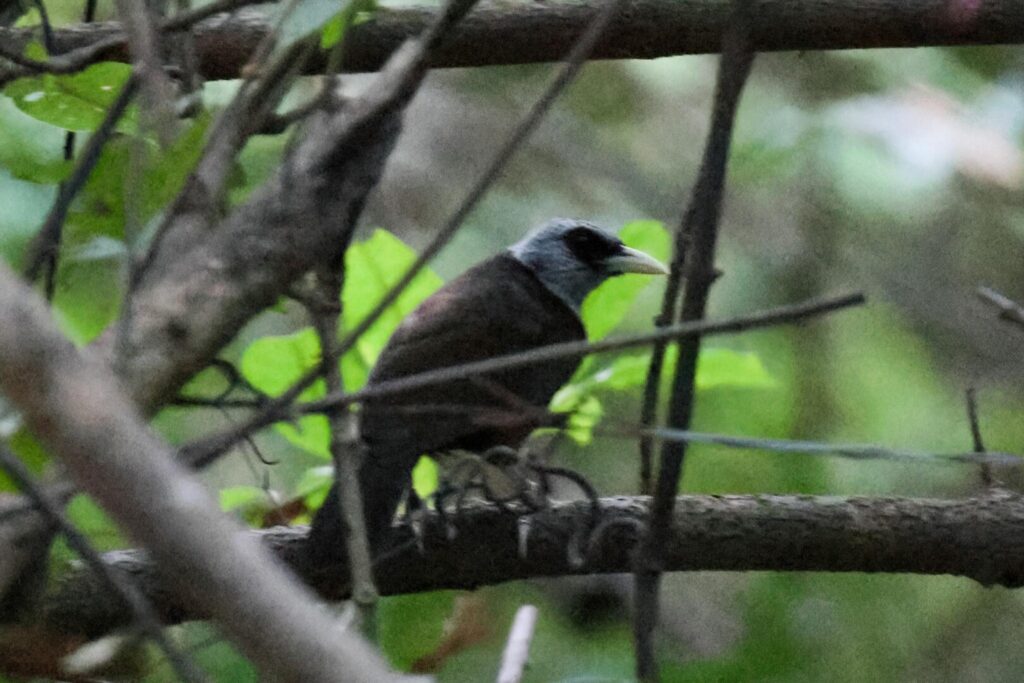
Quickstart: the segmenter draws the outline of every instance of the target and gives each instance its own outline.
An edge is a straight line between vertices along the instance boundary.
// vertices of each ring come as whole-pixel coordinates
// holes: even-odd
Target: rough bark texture
[[[945,574],[967,577],[985,585],[1024,586],[1024,497],[999,491],[982,497],[954,500],[796,496],[680,496],[676,502],[672,532],[663,557],[665,571],[727,570],[866,572]],[[532,516],[525,556],[520,554],[520,513],[482,505],[468,508],[454,520],[457,535],[450,541],[442,520],[435,514],[426,519],[422,554],[405,526],[397,530],[400,551],[377,565],[377,586],[383,594],[478,587],[523,578],[631,572],[638,531],[647,519],[650,500],[644,497],[602,498],[600,524],[605,530],[581,563],[571,557],[591,512],[585,502],[564,503]],[[47,600],[47,622],[60,628],[96,634],[124,624],[129,614],[88,572],[80,571],[67,575]],[[334,600],[345,595],[348,581],[345,566],[315,572],[303,564],[306,528],[277,528],[256,532],[267,546],[321,594]],[[117,569],[135,575],[165,620],[172,623],[205,616],[187,609],[165,585],[144,552],[129,550],[109,553],[106,557]]]
[[[812,3],[789,0],[759,0],[753,9],[752,44],[756,51],[808,50],[1020,43],[1024,37],[1024,4],[1017,2],[969,2],[965,0],[826,0]],[[502,3],[481,7],[468,16],[432,61],[435,67],[459,67],[546,62],[561,59],[601,5],[597,2]],[[731,7],[730,0],[631,0],[594,51],[594,59],[650,58],[719,51],[720,37]],[[196,26],[194,33],[200,71],[206,79],[235,78],[269,27],[264,15],[247,9],[231,15],[218,15]],[[347,34],[344,68],[349,71],[374,71],[402,41],[419,33],[434,16],[435,9],[411,7],[380,10],[371,21],[352,27]],[[56,43],[63,50],[75,49],[117,33],[118,24],[100,23],[57,30]],[[27,31],[0,30],[0,42],[19,47],[31,38]],[[101,55],[105,59],[127,60],[123,45]],[[322,71],[323,61],[314,61],[309,70]]]

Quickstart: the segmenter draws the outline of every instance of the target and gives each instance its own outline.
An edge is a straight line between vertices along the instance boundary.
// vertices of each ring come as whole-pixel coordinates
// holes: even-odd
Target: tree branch
[[[1024,6],[1017,2],[950,2],[946,0],[834,0],[809,4],[788,0],[761,0],[755,4],[751,40],[755,51],[819,50],[1021,43]],[[456,31],[432,61],[433,67],[464,67],[556,61],[563,56],[601,6],[595,2],[558,2],[544,3],[498,3],[477,9]],[[594,49],[594,59],[646,59],[685,54],[719,52],[720,38],[730,10],[729,0],[630,0],[621,17]],[[256,11],[246,10],[209,18],[193,29],[200,73],[208,80],[236,78],[270,26],[266,16]],[[418,35],[437,12],[424,6],[379,10],[370,21],[350,27],[347,36],[342,68],[349,71],[376,71],[405,39]],[[98,23],[55,30],[55,44],[63,52],[115,37],[121,27],[115,23]],[[33,37],[29,29],[1,29],[0,43],[20,52]],[[99,53],[93,58],[128,61],[122,42]],[[324,56],[308,65],[311,72],[323,72]]]
[[[677,498],[663,560],[665,571],[805,571],[946,574],[970,578],[986,586],[1024,587],[1024,497],[995,490],[980,497],[955,500],[816,496],[722,496],[690,495]],[[524,511],[480,504],[471,506],[452,519],[458,534],[450,539],[444,521],[434,512],[424,517],[422,554],[407,525],[396,529],[398,551],[377,565],[377,586],[387,595],[442,589],[465,589],[530,578],[631,572],[633,553],[649,514],[649,497],[614,497],[600,499],[602,533],[582,565],[572,562],[566,551],[592,517],[590,501],[562,503],[532,516],[526,556],[519,555],[520,515]],[[98,634],[127,623],[131,616],[88,572],[78,571],[66,575],[45,600],[47,622],[64,629]],[[326,598],[341,599],[348,589],[347,571],[343,566],[312,576],[304,562],[306,528],[279,528],[251,532]],[[105,554],[107,564],[134,577],[169,624],[201,617],[176,600],[144,552],[128,550]]]
[[[124,530],[148,548],[183,601],[211,616],[265,674],[284,680],[336,681],[342,671],[348,680],[387,681],[392,675],[369,646],[351,633],[345,633],[296,581],[219,509],[199,481],[175,461],[174,451],[148,429],[106,365],[92,353],[77,350],[58,330],[43,302],[6,267],[0,265],[0,389],[21,412],[27,426],[49,451],[59,457],[79,486],[95,498]]]

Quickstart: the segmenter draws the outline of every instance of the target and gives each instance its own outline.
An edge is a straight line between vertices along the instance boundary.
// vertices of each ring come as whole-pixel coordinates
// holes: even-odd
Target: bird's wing
[[[579,318],[563,302],[545,289],[527,269],[509,256],[502,254],[479,264],[451,282],[428,299],[401,324],[385,347],[372,372],[371,383],[435,369],[467,363],[534,348],[557,342],[584,338]]]

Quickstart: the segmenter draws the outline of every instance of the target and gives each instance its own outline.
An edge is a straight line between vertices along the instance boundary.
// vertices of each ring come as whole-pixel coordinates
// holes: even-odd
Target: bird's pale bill
[[[665,275],[669,272],[666,266],[656,259],[641,251],[623,245],[621,252],[609,257],[605,261],[606,266],[610,271],[618,273],[657,274]]]

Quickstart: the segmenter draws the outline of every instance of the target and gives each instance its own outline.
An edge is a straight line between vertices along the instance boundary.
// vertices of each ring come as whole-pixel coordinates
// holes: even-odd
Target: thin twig
[[[351,596],[359,609],[363,631],[373,639],[376,624],[375,611],[378,593],[373,581],[372,558],[368,541],[359,477],[360,464],[365,454],[365,447],[361,439],[357,416],[346,406],[327,412],[330,429],[330,449],[335,468],[336,494],[346,530],[345,540],[353,589]],[[308,307],[321,347],[321,370],[328,392],[341,392],[343,388],[337,349],[338,326],[341,310],[339,302],[344,279],[344,270],[340,263],[334,268],[324,268],[317,276],[313,300]]]
[[[977,451],[962,453],[939,454],[895,449],[871,444],[836,444],[814,441],[749,437],[677,429],[657,428],[644,431],[654,440],[720,445],[724,447],[806,455],[837,457],[859,460],[880,460],[920,464],[972,464],[1018,466],[1024,463],[1024,456],[1010,453]],[[594,430],[595,434],[626,438],[636,435],[637,430],[626,427],[621,429],[598,428]]]
[[[988,287],[982,286],[977,289],[977,295],[984,301],[994,306],[1000,310],[999,318],[1011,322],[1020,327],[1024,327],[1024,306],[1009,298],[997,291]]]
[[[106,585],[107,589],[116,594],[129,605],[139,630],[154,641],[163,652],[179,678],[185,681],[198,682],[209,680],[190,656],[180,650],[165,636],[159,618],[152,606],[129,577],[110,568],[84,535],[63,514],[61,504],[52,499],[49,493],[35,483],[29,470],[6,446],[0,445],[0,465],[17,485],[35,504],[38,510],[60,529],[69,544],[96,573]]]
[[[273,410],[262,412],[237,428],[186,444],[182,449],[182,456],[193,466],[204,467],[249,434],[279,421],[306,414],[318,413],[370,399],[377,399],[459,379],[591,354],[645,346],[660,340],[742,332],[751,329],[798,322],[816,316],[863,304],[866,300],[862,294],[856,293],[837,297],[818,299],[718,321],[698,321],[681,324],[647,333],[607,339],[596,342],[567,342],[466,364],[419,373],[399,379],[382,382],[355,392],[329,395],[319,400],[295,405],[282,405],[275,402]]]
[[[160,21],[160,29],[165,32],[172,32],[185,30],[197,23],[217,14],[230,12],[241,7],[260,3],[265,0],[217,0],[196,8],[180,11],[173,16]]]
[[[163,69],[161,51],[161,35],[148,3],[131,0],[114,0],[124,28],[135,68],[140,82],[142,113],[147,126],[160,142],[166,148],[174,138],[177,120],[173,107],[175,87]]]
[[[532,605],[523,605],[516,612],[509,634],[508,640],[502,656],[501,664],[497,678],[497,683],[520,683],[526,667],[531,643],[538,615],[538,609]]]
[[[91,135],[71,175],[61,186],[57,198],[44,223],[28,248],[24,276],[30,282],[35,281],[44,265],[48,268],[46,291],[47,298],[52,300],[59,248],[64,223],[72,201],[85,184],[101,155],[104,146],[114,132],[117,124],[134,96],[138,82],[133,73],[127,80],[96,131]]]
[[[48,53],[52,54],[55,50],[55,46],[54,33],[48,12],[42,0],[34,0],[34,4],[38,11],[40,16],[40,20],[43,36],[44,46]]]
[[[966,389],[965,396],[967,413],[972,439],[974,454],[987,454],[981,431],[978,411],[976,391],[975,386],[970,386]],[[990,464],[983,460],[980,464],[979,472],[982,483],[986,488],[991,488],[995,482]]]
[[[680,314],[681,321],[694,321],[703,319],[711,286],[716,278],[714,259],[723,190],[734,121],[741,93],[753,61],[749,40],[749,0],[734,0],[733,12],[722,38],[722,50],[710,127],[697,182],[688,208],[678,231],[677,248],[688,244],[684,272],[686,283]],[[657,681],[659,677],[653,638],[657,617],[661,554],[669,534],[675,497],[679,489],[686,446],[684,442],[664,442],[662,446],[648,535],[642,546],[634,579],[635,591],[634,629],[637,677],[643,681]],[[688,429],[693,410],[697,361],[701,342],[699,337],[680,344],[667,419],[670,428]],[[682,260],[682,254],[676,253],[675,260]]]

